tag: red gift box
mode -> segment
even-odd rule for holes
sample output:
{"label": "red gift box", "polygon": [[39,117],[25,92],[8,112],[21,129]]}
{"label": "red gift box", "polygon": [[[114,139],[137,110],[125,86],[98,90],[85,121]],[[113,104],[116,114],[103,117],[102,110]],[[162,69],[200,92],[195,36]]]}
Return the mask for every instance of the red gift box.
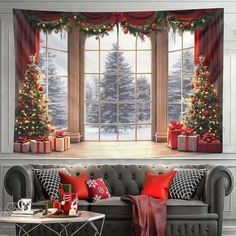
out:
{"label": "red gift box", "polygon": [[178,134],[179,136],[182,132],[183,128],[183,124],[179,123],[175,121],[172,121],[170,125],[168,126],[167,133],[167,142],[168,146],[172,149],[177,149],[178,145]]}
{"label": "red gift box", "polygon": [[198,145],[197,151],[199,152],[212,153],[221,153],[222,151],[222,144],[218,139],[219,137],[213,133],[212,132],[208,132],[204,134],[203,135],[203,139],[201,140],[199,140]]}
{"label": "red gift box", "polygon": [[63,210],[66,215],[69,214],[70,210],[73,208],[75,211],[76,213],[78,210],[78,202],[77,193],[65,193],[63,196],[63,200],[64,204],[63,206]]}
{"label": "red gift box", "polygon": [[197,150],[197,152],[212,153],[221,153],[222,151],[222,143],[218,140],[217,140],[214,142],[208,142],[203,140],[199,140]]}

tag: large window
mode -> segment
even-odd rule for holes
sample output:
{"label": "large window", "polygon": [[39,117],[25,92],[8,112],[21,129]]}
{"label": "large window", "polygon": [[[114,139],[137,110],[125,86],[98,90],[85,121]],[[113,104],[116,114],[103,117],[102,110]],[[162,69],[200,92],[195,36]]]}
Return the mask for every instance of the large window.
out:
{"label": "large window", "polygon": [[168,65],[169,63],[168,70],[168,121],[175,120],[180,121],[186,111],[187,104],[187,100],[189,96],[190,92],[190,86],[194,72],[194,34],[186,31],[181,36],[177,33],[174,34],[172,30],[169,33],[168,46],[169,44],[168,57],[169,55]]}
{"label": "large window", "polygon": [[53,124],[57,129],[61,129],[66,130],[68,129],[68,46],[67,33],[61,34],[51,33],[51,34],[40,32],[40,58],[39,65],[43,74],[43,85],[47,96],[49,100],[48,108],[49,110],[49,114],[52,118]]}
{"label": "large window", "polygon": [[84,102],[84,110],[85,116],[84,120],[85,140],[151,140],[151,126],[152,122],[151,117],[152,110],[151,81],[152,76],[151,55],[151,43],[148,37],[144,41],[137,37],[130,35],[124,35],[121,29],[118,32],[115,30],[102,38],[95,40],[94,37],[85,39],[85,60],[84,87],[85,91]]}

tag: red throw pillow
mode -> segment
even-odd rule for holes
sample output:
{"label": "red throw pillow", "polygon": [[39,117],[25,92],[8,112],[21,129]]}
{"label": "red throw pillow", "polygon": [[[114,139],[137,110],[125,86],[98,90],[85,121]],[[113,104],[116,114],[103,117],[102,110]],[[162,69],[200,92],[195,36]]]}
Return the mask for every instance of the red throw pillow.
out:
{"label": "red throw pillow", "polygon": [[102,178],[98,178],[93,180],[91,179],[87,181],[87,185],[89,189],[90,194],[93,201],[96,201],[102,199],[110,198],[111,196],[107,188],[107,187]]}
{"label": "red throw pillow", "polygon": [[71,184],[72,188],[72,193],[77,193],[77,195],[79,199],[88,200],[89,198],[89,193],[88,188],[86,184],[87,178],[87,174],[84,172],[82,173],[78,176],[73,176],[67,175],[61,172],[59,172],[60,178],[60,182],[63,184]]}
{"label": "red throw pillow", "polygon": [[143,188],[143,189],[141,192],[141,194],[151,196],[151,197],[160,199],[167,200],[168,198],[168,192],[174,177],[176,173],[176,171],[172,171],[167,173],[159,175],[158,175],[151,173],[147,173],[147,175],[145,177]]}

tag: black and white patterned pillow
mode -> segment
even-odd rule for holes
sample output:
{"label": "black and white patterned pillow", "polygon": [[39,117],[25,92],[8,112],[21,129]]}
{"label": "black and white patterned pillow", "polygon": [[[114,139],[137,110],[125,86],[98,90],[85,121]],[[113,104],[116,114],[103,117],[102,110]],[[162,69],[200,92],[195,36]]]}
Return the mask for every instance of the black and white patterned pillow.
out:
{"label": "black and white patterned pillow", "polygon": [[206,171],[205,169],[178,169],[173,181],[169,190],[169,198],[176,199],[190,200],[195,192],[198,186],[203,179],[205,175]]}
{"label": "black and white patterned pillow", "polygon": [[42,186],[50,198],[57,199],[58,199],[58,192],[60,185],[60,179],[59,172],[62,172],[66,174],[70,175],[68,171],[67,170],[63,168],[57,168],[59,169],[54,168],[56,169],[35,169],[34,171],[40,182]]}

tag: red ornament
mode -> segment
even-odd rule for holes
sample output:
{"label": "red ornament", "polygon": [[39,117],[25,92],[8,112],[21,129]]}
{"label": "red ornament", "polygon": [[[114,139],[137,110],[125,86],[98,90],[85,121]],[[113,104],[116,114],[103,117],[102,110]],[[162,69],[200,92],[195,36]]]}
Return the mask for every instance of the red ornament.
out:
{"label": "red ornament", "polygon": [[83,21],[81,24],[81,28],[84,28],[82,29],[86,28],[86,25]]}
{"label": "red ornament", "polygon": [[126,28],[124,31],[124,34],[128,34],[128,30]]}
{"label": "red ornament", "polygon": [[181,22],[178,26],[178,28],[182,30],[184,26]]}
{"label": "red ornament", "polygon": [[79,21],[76,22],[78,23],[76,24],[81,25],[81,22]]}
{"label": "red ornament", "polygon": [[31,101],[30,104],[31,105],[33,106],[35,103],[34,101]]}
{"label": "red ornament", "polygon": [[151,26],[152,29],[156,29],[156,24],[154,23],[152,23]]}
{"label": "red ornament", "polygon": [[31,80],[34,81],[35,79],[35,77],[31,77]]}
{"label": "red ornament", "polygon": [[[149,33],[152,33],[152,30],[150,28]],[[149,34],[149,36],[150,36],[150,35]]]}
{"label": "red ornament", "polygon": [[99,38],[99,36],[96,36],[95,39],[98,40]]}
{"label": "red ornament", "polygon": [[186,22],[186,26],[189,27],[191,26],[191,23],[190,22]]}
{"label": "red ornament", "polygon": [[39,84],[36,84],[35,87],[37,89],[39,89]]}
{"label": "red ornament", "polygon": [[194,84],[191,84],[191,89],[192,89],[196,86]]}
{"label": "red ornament", "polygon": [[209,116],[209,111],[205,111],[204,114],[205,116]]}
{"label": "red ornament", "polygon": [[157,20],[157,23],[160,23],[161,21],[161,19],[159,17]]}
{"label": "red ornament", "polygon": [[107,31],[110,31],[112,28],[109,24],[106,28]]}
{"label": "red ornament", "polygon": [[44,91],[44,88],[42,86],[38,89],[41,91]]}
{"label": "red ornament", "polygon": [[204,91],[208,90],[208,86],[205,86],[204,90],[206,90]]}
{"label": "red ornament", "polygon": [[124,25],[126,28],[130,25],[126,22]]}

